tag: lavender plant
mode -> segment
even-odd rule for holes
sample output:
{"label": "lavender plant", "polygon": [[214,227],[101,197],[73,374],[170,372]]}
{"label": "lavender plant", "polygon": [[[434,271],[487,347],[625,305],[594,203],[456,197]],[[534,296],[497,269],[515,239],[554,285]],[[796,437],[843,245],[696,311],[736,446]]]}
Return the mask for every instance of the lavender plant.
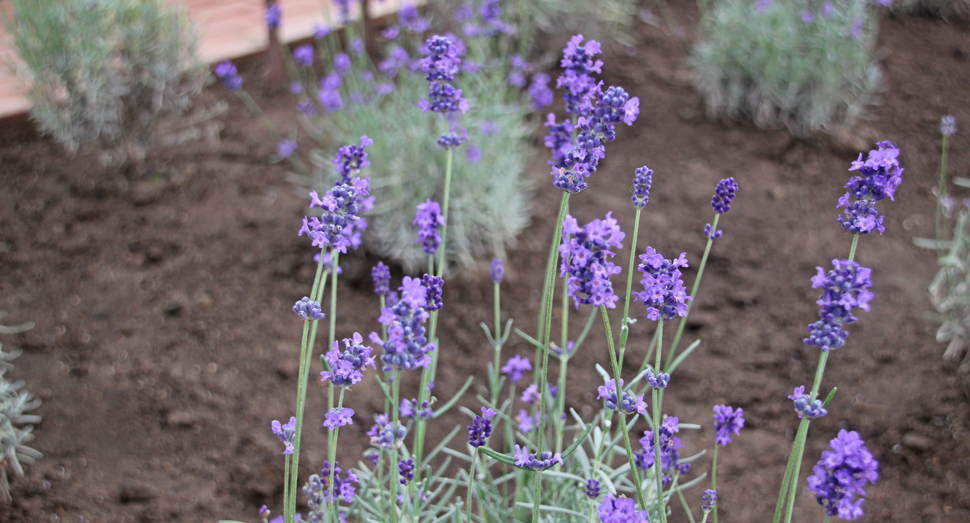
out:
{"label": "lavender plant", "polygon": [[751,119],[760,127],[784,125],[796,136],[803,136],[839,124],[851,125],[871,101],[882,77],[872,55],[878,29],[878,6],[869,0],[791,2],[774,0],[729,0],[715,3],[704,15],[690,61],[695,83],[705,100],[707,115],[711,118]]}
{"label": "lavender plant", "polygon": [[965,18],[970,15],[970,1],[966,0],[895,0],[893,3],[893,9],[902,11],[917,15],[929,15],[947,18],[951,17],[958,18]]}
{"label": "lavender plant", "polygon": [[[41,401],[24,389],[24,381],[10,382],[5,377],[6,372],[13,369],[12,361],[20,355],[20,351],[4,352],[0,344],[0,499],[8,503],[11,499],[8,478],[8,468],[17,476],[24,476],[23,463],[32,463],[43,455],[26,444],[33,439],[33,424],[41,422],[41,417],[26,413],[38,407]],[[16,326],[0,326],[0,334],[12,334],[26,331],[33,327],[33,322]]]}
{"label": "lavender plant", "polygon": [[173,118],[191,107],[207,76],[204,64],[198,59],[196,37],[185,10],[171,7],[161,0],[70,0],[55,2],[13,0],[13,17],[7,22],[15,47],[26,67],[23,72],[31,86],[27,95],[32,103],[31,117],[39,123],[41,129],[71,152],[88,143],[136,165],[143,161],[150,140],[162,121]]}

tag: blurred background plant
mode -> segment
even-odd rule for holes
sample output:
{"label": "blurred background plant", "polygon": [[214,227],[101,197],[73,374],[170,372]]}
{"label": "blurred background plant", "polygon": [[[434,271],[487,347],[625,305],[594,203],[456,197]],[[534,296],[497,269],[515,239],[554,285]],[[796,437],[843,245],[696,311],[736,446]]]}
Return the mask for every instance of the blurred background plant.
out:
{"label": "blurred background plant", "polygon": [[913,14],[935,16],[946,18],[952,17],[963,18],[970,16],[970,0],[895,0],[892,5],[894,10],[899,10]]}
{"label": "blurred background plant", "polygon": [[101,151],[106,162],[113,160],[137,167],[143,162],[153,132],[165,118],[180,114],[191,107],[194,98],[201,90],[207,77],[205,65],[198,59],[196,36],[184,9],[171,8],[162,0],[13,0],[14,15],[7,22],[16,49],[26,66],[23,72],[30,87],[28,95],[33,105],[31,116],[45,132],[71,152],[89,143]]}
{"label": "blurred background plant", "polygon": [[[32,462],[41,457],[41,453],[27,446],[26,443],[33,439],[32,425],[40,422],[42,417],[25,413],[39,406],[41,402],[23,388],[24,381],[11,382],[6,379],[5,374],[14,367],[11,361],[18,357],[22,351],[16,350],[4,353],[0,344],[0,501],[9,502],[11,498],[7,473],[9,468],[15,476],[24,476],[23,464]],[[12,326],[0,325],[0,334],[15,334],[31,329],[34,323],[27,323],[22,325]],[[0,317],[6,314],[0,310]]]}
{"label": "blurred background plant", "polygon": [[780,0],[724,0],[716,3],[707,10],[699,26],[698,37],[690,61],[695,83],[704,98],[709,118],[752,119],[760,128],[783,124],[796,136],[806,136],[816,131],[839,124],[851,125],[872,100],[880,82],[881,74],[873,59],[873,49],[878,31],[879,7],[869,0],[796,1]]}

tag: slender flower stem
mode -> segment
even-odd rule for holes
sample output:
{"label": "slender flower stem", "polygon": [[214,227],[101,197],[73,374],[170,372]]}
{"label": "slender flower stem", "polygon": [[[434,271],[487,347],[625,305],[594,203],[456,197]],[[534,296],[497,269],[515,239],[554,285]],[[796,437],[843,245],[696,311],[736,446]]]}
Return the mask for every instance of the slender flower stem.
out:
{"label": "slender flower stem", "polygon": [[443,277],[446,260],[446,251],[447,245],[446,241],[448,228],[448,222],[450,195],[450,188],[452,175],[453,153],[453,148],[448,148],[446,156],[446,169],[444,191],[442,206],[442,215],[445,220],[445,225],[442,230],[438,264],[436,276]]}
{"label": "slender flower stem", "polygon": [[[625,418],[625,413],[621,410],[620,406],[623,396],[623,392],[620,383],[621,377],[619,364],[612,336],[612,332],[606,306],[600,306],[601,311],[607,338],[611,362],[613,368],[614,378],[614,384],[616,388],[617,396],[617,402],[616,409],[620,424],[620,428],[623,435],[624,444],[634,481],[639,505],[641,509],[646,509],[646,504],[639,475],[636,468],[635,456],[632,447],[629,436],[629,432]],[[660,492],[662,497],[662,489]]]}
{"label": "slender flower stem", "polygon": [[[559,373],[557,385],[557,394],[555,399],[556,403],[554,412],[556,427],[555,446],[556,452],[561,452],[563,445],[563,435],[565,420],[563,419],[564,409],[564,396],[566,375],[568,364],[568,353],[567,355],[568,339],[569,300],[568,291],[568,279],[563,278],[561,334],[561,355],[559,359]],[[543,394],[547,391],[539,391]]]}
{"label": "slender flower stem", "polygon": [[493,350],[494,354],[493,363],[493,373],[491,387],[492,391],[491,402],[496,405],[500,391],[498,386],[500,379],[501,351],[503,346],[500,310],[500,284],[496,282],[493,285],[493,305],[494,318],[493,339],[494,343]]}
{"label": "slender flower stem", "polygon": [[[698,272],[695,278],[690,295],[691,299],[688,304],[688,314],[680,318],[678,328],[671,345],[665,364],[664,369],[669,369],[675,356],[680,341],[685,328],[688,317],[697,295],[699,287],[714,240],[709,237],[700,263],[698,267]],[[721,214],[716,212],[712,225],[711,232],[712,237],[717,230],[718,222]]]}
{"label": "slender flower stem", "polygon": [[[305,321],[302,338],[300,356],[298,391],[296,405],[296,422],[294,438],[294,447],[289,473],[289,497],[284,504],[284,520],[288,523],[293,523],[295,519],[297,485],[299,469],[299,455],[305,403],[309,370],[309,361],[313,349],[312,342],[309,338],[311,322],[316,327],[317,321]],[[315,297],[321,285],[321,277],[323,273],[323,251],[321,254],[311,292]]]}
{"label": "slender flower stem", "polygon": [[[284,472],[284,503],[288,503],[289,499],[290,481],[290,471],[292,466],[291,459],[291,455],[285,455]],[[286,505],[284,505],[284,516],[286,512]]]}
{"label": "slender flower stem", "polygon": [[848,261],[854,261],[856,251],[859,238],[859,234],[858,233],[854,235],[850,250]]}
{"label": "slender flower stem", "polygon": [[[711,475],[711,489],[716,491],[716,471],[717,461],[719,446],[717,442],[715,442],[712,462]],[[717,523],[718,519],[716,502],[712,508],[713,516],[713,522]]]}
{"label": "slender flower stem", "polygon": [[[653,398],[653,413],[654,447],[655,452],[654,463],[655,480],[657,485],[658,505],[658,513],[661,523],[666,523],[666,510],[663,489],[663,485],[661,463],[661,456],[659,436],[659,429],[661,421],[662,400],[662,396],[655,387],[652,394]],[[658,336],[656,352],[656,366],[657,372],[660,372],[660,368],[663,339],[663,331],[664,321],[661,317],[657,324]]]}
{"label": "slender flower stem", "polygon": [[[333,344],[336,339],[336,334],[335,330],[336,320],[337,288],[338,267],[340,252],[335,250],[332,253],[331,290],[331,296],[329,325],[328,350]],[[321,253],[321,262],[323,256]]]}
{"label": "slender flower stem", "polygon": [[478,459],[478,451],[476,447],[472,457],[472,462],[470,466],[466,499],[466,522],[472,523],[471,514],[473,495],[473,489],[475,470]]}
{"label": "slender flower stem", "polygon": [[392,426],[393,440],[391,450],[391,459],[389,465],[389,470],[391,493],[391,523],[397,523],[398,519],[397,508],[395,504],[397,497],[397,487],[398,483],[395,479],[393,472],[393,468],[397,463],[397,437],[399,414],[399,399],[401,370],[395,369],[392,373]]}
{"label": "slender flower stem", "polygon": [[619,362],[621,369],[623,362],[627,337],[622,335],[629,330],[628,320],[630,303],[632,294],[632,287],[636,257],[636,251],[641,210],[641,208],[637,206],[635,215],[634,230],[631,245],[629,266],[627,276],[627,281],[623,312],[623,316],[621,320],[621,340],[619,351]]}
{"label": "slender flower stem", "polygon": [[[337,501],[335,497],[334,487],[334,483],[336,464],[336,456],[337,442],[339,434],[339,426],[335,426],[332,432],[332,436],[329,440],[329,447],[328,458],[330,466],[330,473],[328,482],[330,503],[334,522],[338,522],[337,505]],[[341,388],[338,401],[337,410],[342,409],[345,389]]]}
{"label": "slender flower stem", "polygon": [[[945,183],[946,177],[949,142],[949,136],[943,135],[942,141],[941,162],[939,184],[937,196],[938,200],[937,202],[936,225],[935,229],[936,235],[936,240],[939,242],[944,239],[943,206],[944,197],[946,194],[946,187]],[[944,253],[943,249],[938,243],[937,248],[938,259],[942,257]]]}
{"label": "slender flower stem", "polygon": [[695,523],[695,520],[688,504],[686,500],[683,495],[682,490],[677,483],[679,479],[679,474],[674,482],[673,490],[676,492],[687,515],[691,523]]}

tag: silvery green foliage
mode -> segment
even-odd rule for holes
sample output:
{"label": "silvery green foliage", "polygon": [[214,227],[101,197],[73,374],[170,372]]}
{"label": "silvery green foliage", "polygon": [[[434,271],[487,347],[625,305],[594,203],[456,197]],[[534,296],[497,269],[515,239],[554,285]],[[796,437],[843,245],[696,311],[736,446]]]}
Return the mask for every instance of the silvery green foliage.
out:
{"label": "silvery green foliage", "polygon": [[[970,339],[970,210],[964,204],[958,212],[948,252],[939,259],[940,269],[929,287],[931,302],[939,315],[937,319],[941,322],[936,337],[939,342],[947,342],[948,346],[944,354],[944,358],[951,361],[959,361],[967,351],[967,344]],[[970,367],[970,355],[964,359],[964,367]]]}
{"label": "silvery green foliage", "polygon": [[26,66],[25,74],[30,85],[31,115],[45,132],[70,151],[91,143],[104,151],[122,154],[127,160],[140,161],[154,127],[160,119],[181,113],[191,106],[194,96],[200,92],[207,74],[196,53],[196,37],[185,10],[170,9],[163,0],[62,0],[56,1],[13,0],[15,13],[9,24],[16,49]]}
{"label": "silvery green foliage", "polygon": [[586,0],[514,0],[505,2],[505,9],[511,14],[518,17],[520,24],[524,21],[534,25],[534,29],[546,35],[558,35],[582,33],[591,39],[607,40],[613,39],[625,45],[632,45],[632,40],[628,33],[639,9],[636,2],[625,0],[601,0],[593,2]]}
{"label": "silvery green foliage", "polygon": [[803,136],[835,124],[850,124],[871,100],[882,76],[871,56],[877,33],[877,9],[867,0],[798,1],[774,0],[723,0],[715,4],[704,16],[690,61],[696,86],[704,97],[708,116],[712,118],[752,119],[760,128],[782,124],[797,136]]}
{"label": "silvery green foliage", "polygon": [[[24,475],[23,463],[30,463],[41,457],[41,453],[27,446],[26,443],[33,439],[32,425],[40,422],[42,417],[25,413],[39,406],[40,402],[30,393],[23,389],[24,381],[10,382],[5,377],[6,372],[14,367],[11,362],[20,355],[20,351],[4,352],[0,345],[0,462],[6,461],[16,476]],[[28,330],[34,324],[26,324],[21,326],[9,327],[0,325],[0,334],[10,334]],[[0,466],[0,497],[9,499],[9,494],[6,490],[6,469]]]}
{"label": "silvery green foliage", "polygon": [[893,3],[893,9],[907,12],[919,15],[930,15],[944,17],[958,17],[965,18],[970,16],[970,0],[895,0]]}

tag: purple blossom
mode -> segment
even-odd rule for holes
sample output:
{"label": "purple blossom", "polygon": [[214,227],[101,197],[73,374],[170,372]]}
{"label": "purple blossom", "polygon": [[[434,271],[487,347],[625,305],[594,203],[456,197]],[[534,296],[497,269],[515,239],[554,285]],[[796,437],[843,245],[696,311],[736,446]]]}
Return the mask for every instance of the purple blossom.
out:
{"label": "purple blossom", "polygon": [[481,411],[482,415],[474,417],[472,425],[468,426],[469,440],[469,444],[473,447],[477,448],[485,445],[487,438],[491,435],[492,429],[491,418],[497,413],[493,410],[482,406]]}
{"label": "purple blossom", "polygon": [[[647,405],[644,399],[644,394],[639,395],[639,397],[629,394],[623,390],[623,399],[619,403],[619,410],[627,414],[633,414],[638,413],[642,415],[646,414]],[[611,379],[604,385],[599,386],[597,399],[605,399],[607,408],[613,410],[617,410],[617,387],[615,379]],[[619,386],[622,391],[624,384],[623,379],[621,377]]]}
{"label": "purple blossom", "polygon": [[711,489],[707,489],[704,493],[702,499],[702,511],[706,514],[712,511],[714,506],[717,499],[716,491]]}
{"label": "purple blossom", "polygon": [[625,235],[620,229],[617,221],[608,212],[604,219],[594,220],[581,229],[572,215],[567,215],[563,223],[562,240],[559,250],[562,260],[560,271],[560,278],[568,275],[567,294],[573,298],[577,308],[581,303],[614,308],[618,298],[611,287],[610,276],[621,272],[621,268],[609,261],[616,254],[609,249],[613,247],[620,248]]}
{"label": "purple blossom", "polygon": [[417,368],[426,368],[432,360],[427,353],[435,350],[435,345],[427,341],[424,323],[431,315],[423,308],[427,303],[427,291],[419,278],[403,277],[400,299],[396,293],[391,293],[388,297],[388,305],[383,308],[379,320],[387,329],[388,339],[385,343],[375,331],[370,334],[370,341],[385,350],[381,358],[385,365],[383,370],[388,371],[394,368],[405,370]]}
{"label": "purple blossom", "polygon": [[389,51],[387,57],[378,64],[378,70],[389,78],[393,78],[397,76],[398,72],[409,63],[410,58],[406,50],[402,47],[398,45],[393,45]]}
{"label": "purple blossom", "polygon": [[564,70],[562,74],[557,81],[557,88],[565,88],[566,114],[583,115],[580,105],[584,97],[596,84],[595,79],[589,75],[593,73],[601,74],[603,62],[599,60],[593,60],[594,56],[601,53],[601,47],[598,42],[591,40],[582,45],[583,36],[580,34],[573,37],[564,50],[564,55],[561,61],[561,66]]}
{"label": "purple blossom", "polygon": [[302,113],[308,117],[313,117],[316,113],[315,108],[313,103],[309,98],[304,98],[297,102],[296,109],[297,111]]}
{"label": "purple blossom", "polygon": [[312,45],[306,44],[308,45],[302,45],[296,48],[293,53],[293,57],[295,62],[305,67],[309,67],[313,64],[314,58],[314,50]]}
{"label": "purple blossom", "polygon": [[591,499],[595,499],[599,497],[601,491],[600,486],[600,482],[594,479],[588,479],[585,488],[585,495]]}
{"label": "purple blossom", "polygon": [[351,68],[352,64],[350,57],[345,53],[339,53],[334,56],[333,62],[333,66],[338,75],[342,76]]}
{"label": "purple blossom", "polygon": [[956,133],[957,129],[957,122],[955,117],[951,115],[946,115],[941,118],[940,131],[942,135],[947,137],[951,136]]}
{"label": "purple blossom", "polygon": [[554,113],[548,113],[545,125],[549,130],[544,141],[545,147],[551,149],[552,155],[552,159],[547,163],[555,167],[561,165],[566,156],[572,148],[572,138],[573,126],[568,118],[561,123],[556,123],[556,118]]}
{"label": "purple blossom", "polygon": [[318,99],[321,105],[326,111],[331,112],[338,111],[344,107],[344,102],[339,88],[342,84],[342,80],[338,73],[332,72],[322,79],[320,89],[318,95]]}
{"label": "purple blossom", "polygon": [[714,413],[714,422],[713,427],[716,433],[716,440],[718,444],[725,446],[732,441],[731,437],[731,433],[740,434],[740,429],[744,426],[743,409],[739,408],[735,410],[732,407],[724,405],[718,405],[713,407]]}
{"label": "purple blossom", "polygon": [[500,130],[497,124],[492,120],[484,120],[480,125],[480,131],[483,136],[488,136],[495,135],[499,134]]}
{"label": "purple blossom", "polygon": [[328,247],[344,254],[348,247],[359,242],[359,234],[366,226],[366,222],[358,215],[373,206],[373,199],[369,197],[369,178],[355,178],[351,183],[345,183],[341,180],[320,199],[316,191],[310,191],[311,207],[319,207],[323,209],[322,217],[304,217],[303,225],[299,232],[300,235],[307,234],[312,240],[313,245],[319,248]]}
{"label": "purple blossom", "polygon": [[331,29],[328,27],[321,24],[313,24],[314,38],[320,40],[326,37],[330,33]]}
{"label": "purple blossom", "polygon": [[648,369],[646,372],[645,377],[648,382],[651,386],[656,389],[661,389],[666,388],[669,382],[670,378],[670,374],[665,373],[661,372],[655,375],[653,371]]}
{"label": "purple blossom", "polygon": [[422,33],[430,27],[430,23],[425,18],[421,17],[416,6],[409,4],[403,4],[399,13],[399,25],[414,33]]}
{"label": "purple blossom", "polygon": [[494,284],[501,283],[504,277],[504,268],[503,264],[501,260],[497,258],[493,258],[490,268],[490,277]]}
{"label": "purple blossom", "polygon": [[238,91],[241,87],[243,82],[241,78],[238,74],[237,68],[229,60],[218,63],[214,68],[214,73],[223,83],[230,92]]}
{"label": "purple blossom", "polygon": [[402,399],[400,405],[399,412],[401,417],[415,419],[419,418],[427,420],[433,418],[434,414],[430,406],[428,401],[423,401],[419,408],[417,399]]}
{"label": "purple blossom", "polygon": [[303,87],[301,83],[299,82],[292,82],[290,86],[290,90],[291,94],[298,95],[302,93],[303,91]]}
{"label": "purple blossom", "polygon": [[730,205],[736,195],[739,187],[732,176],[728,178],[723,179],[717,184],[711,204],[716,213],[722,214],[730,210]]}
{"label": "purple blossom", "polygon": [[[837,516],[844,519],[853,520],[863,516],[862,505],[866,482],[874,484],[878,478],[878,463],[866,447],[864,442],[854,430],[850,432],[842,429],[836,438],[830,441],[830,449],[823,452],[821,458],[813,470],[814,474],[808,477],[808,491],[816,495],[818,503],[824,507],[828,516]],[[861,497],[853,502],[856,495]]]}
{"label": "purple blossom", "polygon": [[446,225],[444,216],[442,215],[440,206],[438,203],[428,199],[425,203],[419,204],[417,208],[416,216],[412,224],[419,227],[417,243],[421,243],[424,251],[429,254],[434,254],[439,247],[442,239],[438,229]]}
{"label": "purple blossom", "polygon": [[396,40],[400,35],[400,26],[393,26],[387,28],[383,30],[382,34],[385,39],[392,41]]}
{"label": "purple blossom", "polygon": [[554,100],[554,93],[548,86],[550,79],[549,75],[542,73],[536,73],[533,77],[529,87],[529,93],[533,109],[538,110],[551,106]]}
{"label": "purple blossom", "polygon": [[414,475],[414,471],[415,465],[413,459],[410,458],[406,460],[402,459],[399,464],[399,474],[401,477],[400,484],[405,485],[409,484],[411,480],[413,480]]}
{"label": "purple blossom", "polygon": [[466,158],[470,164],[475,164],[480,162],[482,158],[482,153],[481,149],[478,145],[470,144],[466,149]]}
{"label": "purple blossom", "polygon": [[[671,483],[675,474],[685,474],[689,471],[690,463],[680,463],[680,449],[684,447],[679,437],[673,435],[680,430],[677,425],[679,421],[677,417],[667,417],[658,430],[660,436],[661,466],[662,481],[665,486]],[[654,467],[656,453],[653,430],[644,431],[644,436],[640,439],[641,449],[635,453],[634,460],[636,467],[645,471]]]}
{"label": "purple blossom", "polygon": [[479,11],[483,21],[486,26],[484,35],[489,36],[495,36],[499,34],[511,34],[512,30],[510,26],[501,20],[502,10],[499,4],[501,0],[484,0],[481,5]]}
{"label": "purple blossom", "polygon": [[319,302],[313,301],[306,297],[305,297],[298,301],[297,301],[293,307],[293,311],[305,321],[318,320],[322,319],[326,316],[321,310]]}
{"label": "purple blossom", "polygon": [[636,168],[635,173],[633,189],[633,195],[632,199],[635,207],[642,208],[649,202],[649,194],[652,184],[652,177],[653,171],[646,166]]}
{"label": "purple blossom", "polygon": [[723,230],[714,231],[712,225],[709,223],[705,224],[704,235],[707,239],[714,240],[722,236]]}
{"label": "purple blossom", "polygon": [[[522,433],[527,434],[539,425],[539,414],[537,410],[531,417],[526,410],[520,410],[518,415],[514,418],[518,423],[518,428]],[[548,415],[546,415],[547,419]]]}
{"label": "purple blossom", "polygon": [[325,415],[325,419],[323,426],[333,430],[341,426],[351,425],[353,422],[352,417],[354,414],[354,410],[349,408],[334,408]]}
{"label": "purple blossom", "polygon": [[691,297],[687,295],[682,279],[681,267],[688,267],[686,253],[682,253],[678,258],[671,260],[666,259],[651,247],[647,247],[645,254],[641,255],[638,270],[645,276],[641,281],[645,290],[636,294],[636,301],[643,303],[647,308],[648,318],[654,321],[669,320],[676,316],[686,316],[688,311],[687,301],[692,301]]}
{"label": "purple blossom", "polygon": [[296,149],[297,145],[295,141],[287,139],[283,139],[278,142],[276,149],[277,154],[282,158],[286,159],[290,157]]}
{"label": "purple blossom", "polygon": [[806,387],[800,386],[795,388],[792,395],[788,396],[789,399],[793,400],[794,408],[799,418],[817,419],[827,415],[827,411],[823,406],[823,402],[819,399],[813,400],[811,396],[804,393]]}
{"label": "purple blossom", "polygon": [[561,453],[543,452],[539,455],[530,455],[527,448],[520,447],[517,443],[515,446],[515,466],[537,471],[548,469],[557,463],[561,465],[563,464]]}
{"label": "purple blossom", "polygon": [[817,267],[818,274],[812,278],[812,288],[822,288],[823,292],[816,302],[820,307],[820,320],[808,326],[809,337],[804,340],[806,344],[819,347],[823,351],[841,348],[849,332],[842,330],[842,326],[859,320],[850,312],[857,307],[866,311],[870,310],[869,303],[874,295],[868,290],[872,285],[871,270],[851,261],[845,260],[833,260],[834,269],[826,273],[821,267]]}
{"label": "purple blossom", "polygon": [[462,128],[461,134],[451,131],[442,134],[437,141],[440,146],[446,149],[455,148],[468,141],[466,128]]}
{"label": "purple blossom", "polygon": [[346,23],[350,18],[350,9],[351,3],[355,0],[334,0],[334,2],[338,7],[341,23]]}
{"label": "purple blossom", "polygon": [[[341,477],[341,469],[335,460],[333,472],[329,463],[325,461],[319,475],[315,474],[309,477],[306,484],[303,488],[304,493],[308,496],[308,507],[311,513],[318,512],[323,509],[324,503],[334,503],[333,497],[342,499],[347,503],[351,503],[356,496],[355,483],[359,483],[358,477],[352,470],[348,470],[345,477]],[[331,474],[333,475],[333,485],[332,490],[329,485]]]}
{"label": "purple blossom", "polygon": [[291,417],[288,423],[282,424],[277,420],[272,421],[271,426],[273,433],[277,435],[282,442],[284,443],[285,447],[283,454],[292,454],[294,450],[293,442],[295,437],[296,417]]}
{"label": "purple blossom", "polygon": [[361,56],[364,54],[365,48],[363,40],[359,37],[355,37],[350,43],[351,49],[355,56]]}
{"label": "purple blossom", "polygon": [[541,398],[539,394],[537,385],[533,383],[528,386],[523,392],[520,398],[521,401],[533,405],[539,404]]}
{"label": "purple blossom", "polygon": [[274,2],[269,4],[266,8],[265,14],[264,16],[266,25],[270,29],[276,29],[280,25],[282,13],[278,4]]}
{"label": "purple blossom", "polygon": [[266,505],[262,505],[259,510],[259,517],[264,521],[268,519],[270,515],[270,511]]}
{"label": "purple blossom", "polygon": [[810,11],[806,10],[801,13],[801,19],[804,23],[809,24],[813,23],[815,21],[815,17],[813,13]]}
{"label": "purple blossom", "polygon": [[347,184],[350,180],[352,175],[357,173],[364,168],[368,167],[370,163],[367,159],[366,147],[374,144],[373,140],[364,135],[360,137],[361,143],[360,147],[352,144],[340,147],[333,161],[336,170],[341,176],[341,181]]}
{"label": "purple blossom", "polygon": [[827,19],[831,18],[834,14],[835,8],[832,2],[826,1],[822,6],[819,12],[822,17]]}
{"label": "purple blossom", "polygon": [[440,310],[443,306],[442,293],[443,295],[443,278],[427,274],[422,275],[422,284],[426,290],[426,301],[425,310],[432,311]]}
{"label": "purple blossom", "polygon": [[772,4],[772,0],[757,0],[755,7],[758,12],[763,12],[770,8]]}
{"label": "purple blossom", "polygon": [[370,437],[371,443],[379,446],[384,449],[388,449],[394,447],[400,447],[403,439],[407,434],[407,429],[403,424],[399,423],[395,426],[389,419],[388,414],[381,414],[376,417],[375,424],[370,428],[366,434]]}
{"label": "purple blossom", "polygon": [[343,388],[359,383],[362,379],[362,371],[368,367],[376,368],[375,360],[371,355],[373,351],[372,347],[364,346],[362,336],[355,332],[352,338],[343,339],[345,350],[341,353],[338,341],[334,341],[331,350],[324,356],[328,369],[321,372],[321,381],[330,381],[333,385]]}
{"label": "purple blossom", "polygon": [[459,111],[463,113],[470,107],[466,99],[461,97],[462,91],[450,84],[458,73],[461,61],[458,48],[447,37],[435,35],[428,39],[426,43],[429,55],[420,61],[420,65],[430,84],[428,98],[422,98],[419,105],[423,112],[430,110],[443,113]]}
{"label": "purple blossom", "polygon": [[597,514],[601,523],[649,523],[649,514],[647,510],[636,510],[636,502],[631,498],[621,497],[617,498],[612,494],[607,494],[597,509]]}
{"label": "purple blossom", "polygon": [[[849,190],[839,201],[837,207],[845,207],[844,216],[839,216],[838,220],[846,231],[856,234],[867,234],[874,230],[879,230],[880,234],[884,233],[883,217],[875,218],[878,212],[875,203],[887,197],[893,201],[895,191],[901,182],[901,175],[904,170],[900,165],[898,160],[899,150],[889,142],[877,142],[878,148],[870,151],[867,159],[863,162],[861,153],[849,170],[858,170],[858,175],[851,178],[845,187]],[[850,195],[858,199],[850,203]]]}
{"label": "purple blossom", "polygon": [[506,374],[514,387],[522,378],[524,372],[533,370],[531,364],[528,358],[523,357],[520,355],[515,355],[507,360],[506,364],[501,369],[502,373]]}
{"label": "purple blossom", "polygon": [[383,262],[379,262],[372,270],[372,276],[374,283],[375,293],[379,295],[385,296],[389,295],[390,291],[389,285],[391,276],[389,269]]}

